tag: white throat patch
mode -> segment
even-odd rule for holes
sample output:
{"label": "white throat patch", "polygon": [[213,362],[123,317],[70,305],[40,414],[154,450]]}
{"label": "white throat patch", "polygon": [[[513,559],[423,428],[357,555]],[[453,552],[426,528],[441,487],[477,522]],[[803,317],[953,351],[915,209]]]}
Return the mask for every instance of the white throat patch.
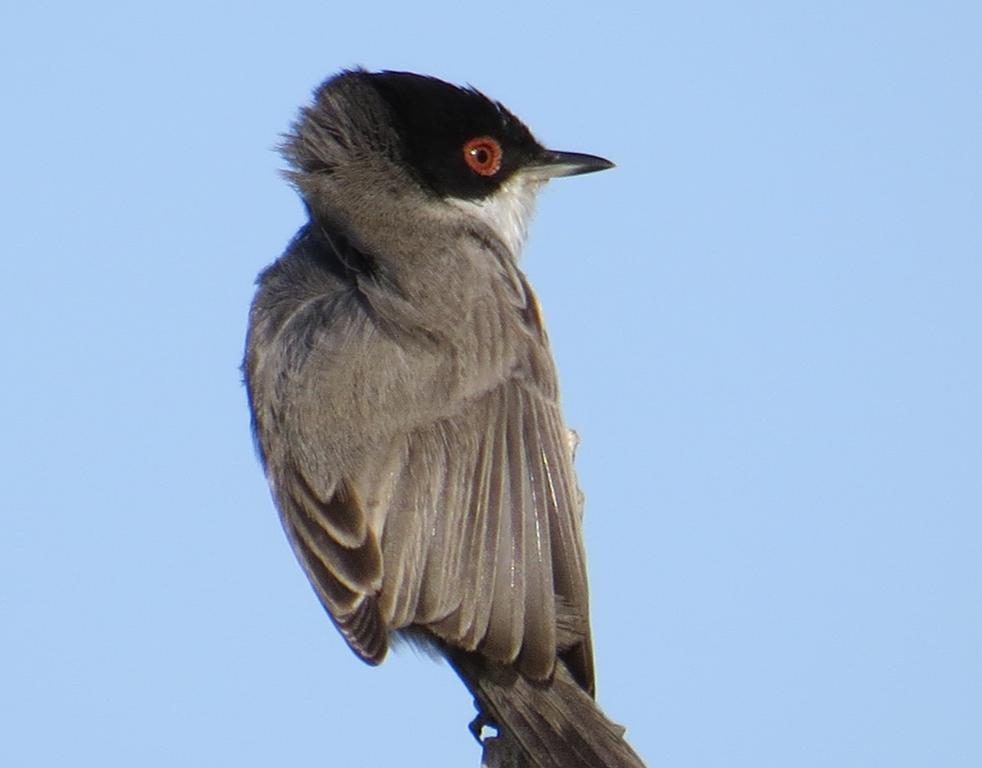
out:
{"label": "white throat patch", "polygon": [[510,179],[494,194],[481,200],[464,200],[452,198],[446,200],[470,216],[477,218],[491,228],[501,238],[508,248],[513,258],[517,262],[527,237],[528,227],[534,213],[536,197],[545,180],[530,177],[518,172]]}

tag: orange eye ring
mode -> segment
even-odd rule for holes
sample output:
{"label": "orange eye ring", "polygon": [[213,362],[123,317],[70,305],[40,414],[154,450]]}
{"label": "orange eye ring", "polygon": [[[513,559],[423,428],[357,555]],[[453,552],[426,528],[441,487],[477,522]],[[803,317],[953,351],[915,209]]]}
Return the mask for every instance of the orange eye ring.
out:
{"label": "orange eye ring", "polygon": [[474,172],[483,176],[492,176],[498,172],[501,166],[502,156],[502,150],[498,141],[490,137],[485,136],[472,139],[466,142],[463,147],[463,156],[469,168]]}

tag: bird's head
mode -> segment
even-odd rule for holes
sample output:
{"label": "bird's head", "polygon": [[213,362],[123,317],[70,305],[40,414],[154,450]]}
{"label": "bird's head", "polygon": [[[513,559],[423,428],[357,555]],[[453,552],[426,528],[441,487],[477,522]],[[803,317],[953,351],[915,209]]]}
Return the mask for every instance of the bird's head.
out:
{"label": "bird's head", "polygon": [[338,206],[369,196],[385,194],[407,211],[407,205],[450,206],[490,225],[517,256],[534,206],[535,193],[549,178],[593,172],[611,167],[612,163],[594,155],[548,150],[537,141],[525,124],[503,106],[474,89],[459,87],[431,77],[402,72],[350,70],[329,79],[316,92],[313,104],[303,109],[281,149],[292,168],[288,173],[314,215],[326,201]]}

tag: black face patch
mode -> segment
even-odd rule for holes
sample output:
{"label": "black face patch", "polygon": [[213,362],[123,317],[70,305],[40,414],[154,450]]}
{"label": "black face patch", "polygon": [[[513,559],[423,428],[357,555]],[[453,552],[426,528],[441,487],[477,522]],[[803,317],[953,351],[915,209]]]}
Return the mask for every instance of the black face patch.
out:
{"label": "black face patch", "polygon": [[[403,158],[424,185],[438,195],[477,200],[490,195],[519,168],[530,163],[544,151],[526,126],[506,109],[477,91],[458,87],[437,79],[408,73],[384,72],[366,76],[391,109],[394,126],[400,138]],[[486,145],[474,139],[491,138],[500,148],[500,164],[475,163],[475,146],[480,153]],[[486,159],[479,153],[477,161]]]}

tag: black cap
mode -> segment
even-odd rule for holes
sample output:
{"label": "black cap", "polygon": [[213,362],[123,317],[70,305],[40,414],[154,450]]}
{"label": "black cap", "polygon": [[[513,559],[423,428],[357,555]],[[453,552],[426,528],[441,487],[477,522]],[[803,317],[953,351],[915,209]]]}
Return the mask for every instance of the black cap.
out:
{"label": "black cap", "polygon": [[475,89],[459,87],[435,78],[404,72],[385,71],[378,73],[354,72],[347,75],[366,78],[390,108],[394,128],[400,139],[402,158],[421,183],[438,195],[477,200],[491,194],[517,173],[524,172],[541,179],[599,171],[614,166],[611,162],[596,156],[547,150],[534,137],[526,125],[500,103],[490,99]]}

